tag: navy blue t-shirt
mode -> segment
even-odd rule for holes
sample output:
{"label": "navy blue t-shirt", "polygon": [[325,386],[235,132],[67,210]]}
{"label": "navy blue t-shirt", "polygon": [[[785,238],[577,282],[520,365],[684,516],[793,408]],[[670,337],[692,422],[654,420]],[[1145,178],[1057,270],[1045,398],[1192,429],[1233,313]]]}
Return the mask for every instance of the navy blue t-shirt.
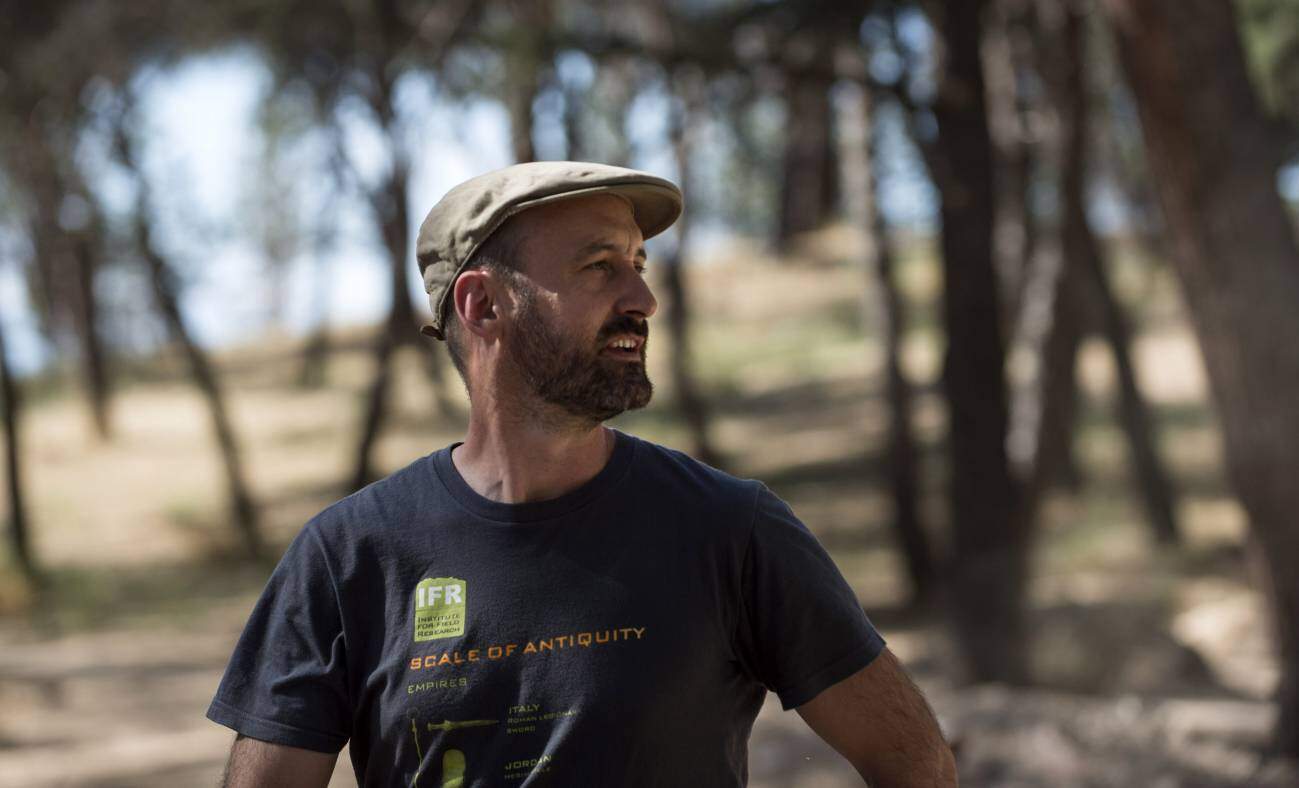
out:
{"label": "navy blue t-shirt", "polygon": [[527,785],[745,785],[749,731],[769,688],[789,710],[870,663],[885,645],[829,557],[788,506],[759,481],[738,479],[674,451],[615,430],[616,445],[605,467],[583,486],[553,500],[515,504],[490,501],[470,488],[451,462],[452,444],[327,507],[308,522],[286,552],[256,605],[207,714],[211,719],[253,738],[331,753],[347,744],[361,786],[442,786],[461,776],[463,786]]}

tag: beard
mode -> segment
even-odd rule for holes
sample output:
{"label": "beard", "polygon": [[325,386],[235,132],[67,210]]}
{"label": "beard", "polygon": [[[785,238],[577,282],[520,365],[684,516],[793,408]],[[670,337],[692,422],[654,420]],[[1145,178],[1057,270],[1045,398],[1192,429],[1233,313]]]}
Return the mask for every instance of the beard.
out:
{"label": "beard", "polygon": [[[598,424],[631,409],[643,408],[650,401],[653,389],[645,368],[648,324],[623,314],[603,327],[595,343],[589,346],[567,336],[547,322],[537,308],[536,292],[528,283],[516,282],[519,305],[516,320],[517,330],[508,345],[507,353],[526,388],[543,401],[560,408],[573,417]],[[612,336],[625,333],[646,338],[640,347],[640,361],[633,362],[602,358],[600,352]]]}

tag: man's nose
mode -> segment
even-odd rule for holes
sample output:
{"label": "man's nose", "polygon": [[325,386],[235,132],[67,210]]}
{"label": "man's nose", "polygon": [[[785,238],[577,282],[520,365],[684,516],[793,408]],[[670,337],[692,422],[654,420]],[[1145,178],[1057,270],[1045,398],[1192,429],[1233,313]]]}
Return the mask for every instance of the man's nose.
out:
{"label": "man's nose", "polygon": [[617,306],[620,314],[636,314],[643,318],[648,319],[656,312],[658,303],[644,276],[634,272],[627,276],[629,283]]}

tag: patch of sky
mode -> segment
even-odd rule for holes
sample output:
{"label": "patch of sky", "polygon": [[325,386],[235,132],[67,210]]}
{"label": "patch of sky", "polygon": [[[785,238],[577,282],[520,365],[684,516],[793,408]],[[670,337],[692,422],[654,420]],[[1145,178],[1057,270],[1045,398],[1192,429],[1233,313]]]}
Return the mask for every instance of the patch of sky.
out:
{"label": "patch of sky", "polygon": [[1284,167],[1279,171],[1277,179],[1278,190],[1284,199],[1293,204],[1299,204],[1299,160]]}
{"label": "patch of sky", "polygon": [[6,356],[15,375],[24,376],[34,373],[44,364],[49,352],[35,328],[35,318],[27,298],[23,271],[14,261],[29,259],[30,249],[25,238],[6,221],[0,228],[0,328],[4,335]]}

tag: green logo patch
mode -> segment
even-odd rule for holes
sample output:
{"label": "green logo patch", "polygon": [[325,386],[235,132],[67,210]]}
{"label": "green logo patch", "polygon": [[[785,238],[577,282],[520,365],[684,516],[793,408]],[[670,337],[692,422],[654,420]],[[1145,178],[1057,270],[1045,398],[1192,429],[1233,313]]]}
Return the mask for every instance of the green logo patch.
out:
{"label": "green logo patch", "polygon": [[426,578],[417,585],[415,597],[415,614],[414,641],[418,642],[464,635],[466,612],[466,580],[454,578]]}

